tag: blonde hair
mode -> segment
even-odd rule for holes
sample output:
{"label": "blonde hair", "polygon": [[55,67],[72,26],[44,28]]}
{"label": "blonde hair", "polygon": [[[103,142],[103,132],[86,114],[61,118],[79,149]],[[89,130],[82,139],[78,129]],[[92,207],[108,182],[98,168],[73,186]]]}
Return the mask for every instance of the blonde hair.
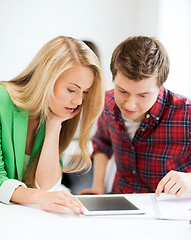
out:
{"label": "blonde hair", "polygon": [[[103,109],[104,99],[104,92],[102,74],[100,68],[99,60],[93,52],[86,44],[79,40],[70,37],[60,36],[53,39],[44,45],[29,65],[20,75],[8,82],[4,81],[0,83],[4,85],[7,89],[14,104],[21,108],[29,110],[31,116],[39,116],[42,122],[48,116],[49,110],[49,103],[52,96],[55,83],[58,78],[63,72],[77,64],[90,68],[94,74],[94,80],[92,86],[84,100],[82,110],[81,109],[82,115],[78,114],[73,118],[63,122],[60,135],[59,150],[60,156],[70,143],[77,128],[78,123],[80,120],[79,149],[80,147],[79,159],[72,160],[64,170],[66,172],[80,171],[86,168],[91,168],[91,161],[88,150],[88,146],[87,146],[91,129],[94,122],[101,113]],[[34,179],[40,153],[39,153],[33,161],[27,172],[29,176],[28,177],[27,183],[32,181],[34,184]]]}

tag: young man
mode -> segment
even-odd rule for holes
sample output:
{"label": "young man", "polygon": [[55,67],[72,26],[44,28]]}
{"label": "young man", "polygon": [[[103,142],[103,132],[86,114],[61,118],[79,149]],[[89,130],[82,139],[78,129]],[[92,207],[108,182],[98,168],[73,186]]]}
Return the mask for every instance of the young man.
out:
{"label": "young man", "polygon": [[81,194],[88,193],[100,194],[104,193],[104,180],[106,167],[109,159],[114,155],[117,167],[117,170],[113,184],[112,193],[140,193],[155,192],[158,197],[163,190],[169,194],[179,196],[185,192],[191,191],[191,101],[179,95],[173,93],[164,88],[162,84],[166,81],[169,71],[169,60],[165,49],[161,43],[153,38],[140,36],[136,37],[130,37],[123,42],[114,50],[111,61],[111,71],[113,76],[114,88],[106,93],[105,106],[104,110],[98,121],[98,129],[93,139],[94,177],[93,188],[82,191]]}

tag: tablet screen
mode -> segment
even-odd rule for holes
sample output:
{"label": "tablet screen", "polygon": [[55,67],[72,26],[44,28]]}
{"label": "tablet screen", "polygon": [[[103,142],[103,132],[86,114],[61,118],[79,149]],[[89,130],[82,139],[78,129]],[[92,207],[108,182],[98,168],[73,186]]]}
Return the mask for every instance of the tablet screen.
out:
{"label": "tablet screen", "polygon": [[98,196],[92,195],[90,196],[79,196],[78,198],[84,206],[86,209],[85,214],[104,214],[140,214],[141,212],[139,208],[122,196],[112,196],[114,195],[108,196]]}

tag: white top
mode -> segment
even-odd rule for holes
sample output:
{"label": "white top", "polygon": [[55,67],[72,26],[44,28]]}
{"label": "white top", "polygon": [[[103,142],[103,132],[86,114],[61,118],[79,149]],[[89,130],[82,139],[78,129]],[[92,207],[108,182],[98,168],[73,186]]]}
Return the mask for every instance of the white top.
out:
{"label": "white top", "polygon": [[10,204],[10,200],[16,188],[18,188],[20,186],[26,187],[26,185],[22,182],[19,181],[15,179],[9,179],[5,181],[4,181],[1,186],[0,189],[0,202],[7,203],[5,204]]}
{"label": "white top", "polygon": [[133,138],[137,130],[140,126],[141,122],[136,122],[132,120],[127,119],[123,117],[124,122],[127,129],[128,135],[130,140],[132,141]]}

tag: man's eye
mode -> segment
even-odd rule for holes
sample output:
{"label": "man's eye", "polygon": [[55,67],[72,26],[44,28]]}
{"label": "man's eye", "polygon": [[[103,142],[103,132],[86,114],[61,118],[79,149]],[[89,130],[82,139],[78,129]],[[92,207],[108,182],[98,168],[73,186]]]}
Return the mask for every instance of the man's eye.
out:
{"label": "man's eye", "polygon": [[126,91],[122,90],[119,89],[120,92],[122,93],[126,93]]}
{"label": "man's eye", "polygon": [[140,94],[139,96],[143,98],[145,98],[147,96]]}
{"label": "man's eye", "polygon": [[72,93],[76,91],[71,89],[70,89],[66,89],[68,90],[68,92]]}

